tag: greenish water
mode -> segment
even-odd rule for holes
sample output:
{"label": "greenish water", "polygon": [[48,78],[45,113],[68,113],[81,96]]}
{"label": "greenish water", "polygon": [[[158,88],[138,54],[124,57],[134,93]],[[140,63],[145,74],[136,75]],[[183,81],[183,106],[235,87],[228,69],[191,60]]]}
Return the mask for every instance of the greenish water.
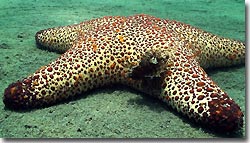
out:
{"label": "greenish water", "polygon": [[[41,29],[78,23],[85,20],[110,15],[122,15],[126,16],[141,13],[149,14],[157,17],[164,18],[173,19],[187,23],[218,35],[240,40],[245,42],[245,6],[243,0],[220,0],[216,1],[210,0],[150,0],[138,1],[102,0],[84,0],[53,1],[47,0],[40,1],[28,0],[24,1],[18,0],[2,0],[0,7],[0,92],[2,96],[5,88],[11,83],[19,79],[26,77],[40,67],[56,59],[59,55],[55,53],[41,50],[36,47],[34,40],[35,33]],[[119,87],[109,88],[105,88],[99,89],[83,94],[83,98],[77,100],[43,109],[36,110],[28,112],[17,112],[4,109],[4,104],[0,101],[0,137],[7,138],[44,138],[48,137],[59,138],[67,137],[84,138],[94,138],[98,137],[113,138],[212,138],[227,137],[210,132],[191,123],[179,115],[167,108],[165,104],[135,91],[125,88]],[[209,76],[238,103],[245,114],[245,66],[240,66],[223,69],[216,69],[208,71]],[[230,137],[245,138],[245,125],[242,133]]]}

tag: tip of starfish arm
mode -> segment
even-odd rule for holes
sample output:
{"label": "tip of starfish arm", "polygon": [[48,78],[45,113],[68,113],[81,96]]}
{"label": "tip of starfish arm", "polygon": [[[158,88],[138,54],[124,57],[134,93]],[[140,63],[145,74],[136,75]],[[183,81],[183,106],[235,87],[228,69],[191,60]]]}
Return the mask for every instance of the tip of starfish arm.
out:
{"label": "tip of starfish arm", "polygon": [[[28,85],[29,80],[27,79],[25,79],[21,81],[18,81],[9,85],[5,90],[3,98],[3,103],[5,104],[5,108],[7,108],[13,110],[24,110],[31,109],[35,107],[39,107],[44,105],[46,104],[42,102],[42,98],[36,98],[35,92],[29,91],[32,90],[29,83]],[[24,84],[25,83],[26,83],[28,84]]]}
{"label": "tip of starfish arm", "polygon": [[233,100],[229,99],[226,103],[218,103],[221,102],[226,102],[222,100],[214,101],[212,101],[208,104],[210,104],[210,108],[209,113],[210,111],[210,116],[206,119],[204,120],[207,120],[207,126],[213,130],[220,133],[233,132],[240,130],[243,126],[243,116],[244,116],[240,108]]}
{"label": "tip of starfish arm", "polygon": [[13,109],[20,109],[24,107],[25,107],[25,103],[23,98],[22,97],[22,93],[23,87],[22,89],[22,84],[19,80],[18,82],[10,84],[5,90],[3,98],[3,102],[4,102],[6,108]]}
{"label": "tip of starfish arm", "polygon": [[45,46],[42,44],[41,38],[42,34],[44,31],[45,30],[42,30],[38,31],[35,35],[35,39],[37,47],[41,48]]}
{"label": "tip of starfish arm", "polygon": [[43,30],[38,31],[35,35],[35,39],[37,47],[41,49],[46,50],[53,52],[56,52],[61,54],[65,52],[70,48],[74,45],[73,44],[77,37],[77,32],[74,31],[69,28],[70,27],[64,26],[66,27],[50,28]]}

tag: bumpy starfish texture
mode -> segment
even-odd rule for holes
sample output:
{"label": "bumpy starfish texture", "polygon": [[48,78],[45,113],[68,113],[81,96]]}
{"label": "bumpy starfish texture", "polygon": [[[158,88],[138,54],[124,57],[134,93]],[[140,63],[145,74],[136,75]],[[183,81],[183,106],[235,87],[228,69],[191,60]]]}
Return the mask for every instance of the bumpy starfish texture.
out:
{"label": "bumpy starfish texture", "polygon": [[37,32],[36,37],[36,41],[39,46],[46,49],[63,53],[58,59],[46,66],[41,67],[33,74],[23,79],[11,84],[5,91],[3,101],[6,107],[16,109],[33,108],[49,106],[94,88],[112,84],[120,84],[128,86],[153,96],[157,97],[165,102],[174,109],[196,122],[218,131],[229,132],[237,130],[241,128],[243,124],[243,114],[239,106],[221,89],[208,77],[203,68],[209,68],[242,64],[244,63],[245,55],[245,45],[239,41],[219,37],[186,24],[174,21],[156,18],[148,15],[135,15],[127,17],[113,16],[86,21],[76,25],[52,28]]}

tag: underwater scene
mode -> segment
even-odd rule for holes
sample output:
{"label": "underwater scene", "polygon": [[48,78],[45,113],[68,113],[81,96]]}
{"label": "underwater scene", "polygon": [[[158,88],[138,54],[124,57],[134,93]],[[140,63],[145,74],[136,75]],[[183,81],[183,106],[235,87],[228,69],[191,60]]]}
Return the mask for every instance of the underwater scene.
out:
{"label": "underwater scene", "polygon": [[235,138],[244,139],[246,135],[245,52],[245,0],[145,0],[128,1],[112,0],[69,0],[65,1],[55,0],[1,0],[0,5],[0,91],[1,96],[0,109],[0,138],[169,138]]}

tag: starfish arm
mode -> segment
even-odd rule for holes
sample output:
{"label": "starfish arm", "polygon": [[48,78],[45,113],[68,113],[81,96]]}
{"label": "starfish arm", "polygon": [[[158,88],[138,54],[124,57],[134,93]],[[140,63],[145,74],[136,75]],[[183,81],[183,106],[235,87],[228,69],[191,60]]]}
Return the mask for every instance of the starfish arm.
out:
{"label": "starfish arm", "polygon": [[194,50],[193,51],[197,60],[203,68],[225,67],[236,65],[244,64],[245,62],[245,44],[237,40],[235,40],[218,36],[213,34],[194,27],[184,23],[174,21],[170,21],[166,24],[175,31],[180,38],[181,39],[188,42],[191,46],[189,47]]}
{"label": "starfish arm", "polygon": [[[6,88],[3,101],[6,107],[14,109],[27,109],[44,107],[49,106],[69,98],[74,97],[83,92],[98,87],[109,84],[114,81],[116,73],[112,70],[106,68],[107,65],[104,63],[95,62],[95,58],[103,58],[99,56],[91,56],[94,54],[93,51],[80,51],[70,50],[65,53],[55,61],[46,66],[44,66],[39,69],[33,74],[24,79],[11,84],[8,88]],[[80,56],[79,60],[75,58],[71,58],[71,56],[76,57]],[[84,56],[79,55],[79,53],[83,54]]]}
{"label": "starfish arm", "polygon": [[89,62],[93,60],[93,57],[89,56],[92,53],[85,52],[86,57],[80,60],[69,58],[72,54],[72,50],[65,53],[55,61],[46,66],[44,66],[39,69],[33,74],[24,79],[11,84],[8,88],[6,88],[3,101],[6,107],[19,110],[20,109],[27,109],[43,107],[49,106],[73,96],[75,96],[79,93],[92,89],[93,87],[104,83],[97,82],[95,77],[92,77],[97,73],[93,70],[97,69]]}
{"label": "starfish arm", "polygon": [[212,81],[201,67],[200,67],[198,62],[192,57],[192,53],[187,50],[180,49],[174,54],[179,56],[168,60],[172,63],[168,65],[167,72],[166,76],[162,85],[163,89],[160,98],[179,112],[187,116],[191,119],[214,130],[221,132],[229,132],[241,128],[243,124],[243,114],[239,106],[221,89]]}
{"label": "starfish arm", "polygon": [[72,47],[74,43],[77,39],[79,35],[79,32],[78,32],[81,26],[82,25],[76,24],[78,25],[72,25],[59,27],[51,28],[43,30],[38,31],[35,36],[36,43],[38,48],[44,49],[55,52],[59,53],[63,53],[67,51],[68,49]]}
{"label": "starfish arm", "polygon": [[241,65],[245,63],[245,44],[239,41],[218,36],[212,35],[214,34],[204,32],[200,32],[199,37],[198,46],[196,47],[201,47],[200,50],[201,52],[200,57],[198,54],[197,60],[200,64],[202,67],[207,68],[222,67],[226,67],[238,65]]}

